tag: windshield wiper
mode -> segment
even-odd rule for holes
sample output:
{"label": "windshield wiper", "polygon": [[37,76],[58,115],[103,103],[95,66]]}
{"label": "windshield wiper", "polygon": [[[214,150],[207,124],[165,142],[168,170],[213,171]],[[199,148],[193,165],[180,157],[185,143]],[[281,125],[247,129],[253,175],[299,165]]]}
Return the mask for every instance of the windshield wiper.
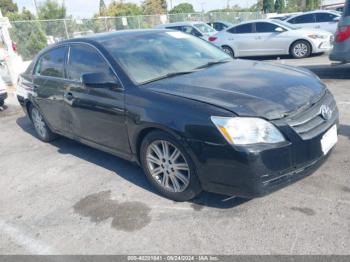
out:
{"label": "windshield wiper", "polygon": [[188,71],[184,71],[174,72],[168,73],[164,75],[162,75],[156,78],[142,82],[141,84],[145,84],[153,82],[164,79],[176,76],[181,75],[189,74],[198,71],[196,70],[190,70]]}
{"label": "windshield wiper", "polygon": [[200,69],[209,67],[213,65],[224,63],[230,62],[232,60],[230,59],[223,59],[221,60],[209,61],[209,62],[205,64],[195,68],[196,69]]}

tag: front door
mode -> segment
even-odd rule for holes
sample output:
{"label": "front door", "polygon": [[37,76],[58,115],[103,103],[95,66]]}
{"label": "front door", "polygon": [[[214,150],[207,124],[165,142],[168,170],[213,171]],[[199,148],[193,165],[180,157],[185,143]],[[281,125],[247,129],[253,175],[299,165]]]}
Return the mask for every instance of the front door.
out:
{"label": "front door", "polygon": [[69,49],[69,56],[67,66],[67,76],[68,80],[66,84],[64,98],[65,103],[68,110],[69,127],[76,136],[85,140],[117,151],[120,153],[130,154],[130,150],[125,119],[124,90],[119,83],[119,87],[100,87],[96,88],[86,87],[82,84],[81,79],[82,74],[89,73],[103,73],[112,82],[118,83],[116,76],[102,55],[92,46],[81,44],[72,44]]}
{"label": "front door", "polygon": [[256,42],[256,48],[259,53],[263,55],[280,55],[285,54],[288,49],[290,41],[286,38],[284,32],[277,32],[276,30],[277,28],[284,29],[273,23],[265,22],[255,22],[256,39],[255,44]]}

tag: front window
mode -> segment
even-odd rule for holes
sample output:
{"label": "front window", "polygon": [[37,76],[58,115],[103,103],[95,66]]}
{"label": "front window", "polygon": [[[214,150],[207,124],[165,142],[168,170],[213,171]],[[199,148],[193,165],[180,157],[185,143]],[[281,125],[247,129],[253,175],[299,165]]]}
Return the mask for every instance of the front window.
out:
{"label": "front window", "polygon": [[225,60],[229,61],[233,59],[218,48],[200,39],[181,32],[171,31],[167,32],[160,32],[130,35],[110,39],[100,42],[111,54],[116,61],[120,64],[129,76],[135,82],[139,84],[146,83],[170,74],[187,71],[191,71],[212,62]]}
{"label": "front window", "polygon": [[198,29],[200,32],[205,34],[208,33],[213,33],[217,31],[208,25],[204,23],[197,23],[199,24],[195,24],[194,27]]}

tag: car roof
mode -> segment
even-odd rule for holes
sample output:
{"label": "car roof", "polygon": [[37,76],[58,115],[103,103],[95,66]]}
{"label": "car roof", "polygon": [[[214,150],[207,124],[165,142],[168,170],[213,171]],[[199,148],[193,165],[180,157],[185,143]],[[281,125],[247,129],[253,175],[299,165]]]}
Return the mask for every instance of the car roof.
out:
{"label": "car roof", "polygon": [[136,29],[134,30],[124,30],[109,32],[99,33],[82,36],[61,41],[48,46],[40,51],[37,56],[40,56],[41,54],[46,52],[56,47],[66,44],[72,43],[76,43],[99,44],[109,40],[114,39],[123,38],[127,36],[135,36],[142,35],[153,34],[157,32],[163,32],[172,31],[168,29]]}
{"label": "car roof", "polygon": [[313,11],[304,12],[297,14],[293,15],[287,19],[285,20],[287,21],[292,19],[293,18],[303,15],[318,13],[329,13],[340,16],[342,15],[338,12],[330,10],[315,10]]}
{"label": "car roof", "polygon": [[157,25],[156,28],[162,28],[170,26],[176,26],[191,25],[191,26],[195,24],[203,23],[204,25],[204,22],[200,21],[186,21],[184,22],[179,22],[169,23]]}
{"label": "car roof", "polygon": [[233,26],[236,26],[246,24],[252,23],[265,22],[270,22],[274,23],[276,21],[273,19],[257,19],[255,20],[251,20],[242,22],[236,25]]}

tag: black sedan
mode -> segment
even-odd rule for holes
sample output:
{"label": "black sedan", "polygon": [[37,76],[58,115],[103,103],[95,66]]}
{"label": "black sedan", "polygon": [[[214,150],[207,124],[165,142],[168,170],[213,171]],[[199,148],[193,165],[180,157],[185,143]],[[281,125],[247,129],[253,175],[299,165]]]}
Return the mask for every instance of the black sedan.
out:
{"label": "black sedan", "polygon": [[234,60],[218,48],[198,38],[179,32],[168,30],[137,30],[94,35],[84,38],[68,40],[51,46],[39,53],[19,80],[19,84],[31,91],[27,99],[19,98],[20,102],[32,121],[39,138],[44,141],[50,141],[61,135],[140,164],[151,184],[163,195],[173,200],[184,201],[193,198],[203,190],[249,198],[263,195],[293,182],[309,174],[325,159],[337,141],[338,110],[334,98],[323,83],[311,72],[297,68],[252,61]]}

